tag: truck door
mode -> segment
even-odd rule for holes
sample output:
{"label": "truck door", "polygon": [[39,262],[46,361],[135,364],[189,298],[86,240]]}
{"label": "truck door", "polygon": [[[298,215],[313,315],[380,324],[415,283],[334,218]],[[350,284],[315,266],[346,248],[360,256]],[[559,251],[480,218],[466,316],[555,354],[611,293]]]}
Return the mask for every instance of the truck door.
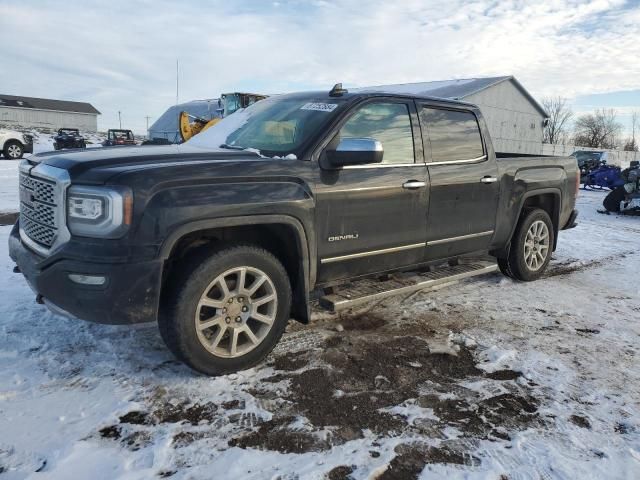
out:
{"label": "truck door", "polygon": [[494,158],[490,158],[482,138],[477,117],[472,110],[443,108],[426,104],[418,105],[425,141],[425,154],[431,185],[427,229],[427,256],[428,260],[448,257],[489,248],[494,233],[499,197],[499,186],[497,165]]}
{"label": "truck door", "polygon": [[[384,150],[382,163],[345,166],[341,168],[320,168],[316,194],[316,213],[318,260],[318,282],[322,282],[385,270],[421,262],[424,257],[428,195],[428,180],[415,104],[411,101],[377,98],[360,105],[344,119],[331,139],[328,149],[344,138],[370,138],[380,141]],[[321,153],[320,164],[324,165]]]}

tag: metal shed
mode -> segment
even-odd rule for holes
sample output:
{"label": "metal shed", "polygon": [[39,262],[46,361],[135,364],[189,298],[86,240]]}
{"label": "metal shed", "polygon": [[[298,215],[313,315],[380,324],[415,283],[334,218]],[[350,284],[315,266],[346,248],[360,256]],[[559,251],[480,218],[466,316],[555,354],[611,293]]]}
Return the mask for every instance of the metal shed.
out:
{"label": "metal shed", "polygon": [[101,113],[89,103],[72,101],[27,97],[0,94],[0,124],[6,126],[17,126],[31,128],[43,128],[54,130],[65,127],[76,128],[86,131],[97,132],[97,117]]}
{"label": "metal shed", "polygon": [[372,91],[413,94],[460,100],[475,104],[479,107],[487,123],[493,142],[495,150],[502,153],[514,153],[538,155],[542,153],[542,144],[544,124],[548,114],[543,108],[514,76],[502,76],[500,77],[476,78],[376,86],[356,89],[361,92]]}

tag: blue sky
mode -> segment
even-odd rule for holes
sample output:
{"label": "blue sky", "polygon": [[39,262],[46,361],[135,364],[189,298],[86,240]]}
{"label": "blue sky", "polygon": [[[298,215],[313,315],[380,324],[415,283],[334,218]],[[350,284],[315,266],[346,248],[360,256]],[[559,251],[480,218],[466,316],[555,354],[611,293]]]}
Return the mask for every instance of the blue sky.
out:
{"label": "blue sky", "polygon": [[401,2],[374,0],[184,1],[153,0],[134,1],[112,0],[108,3],[92,1],[3,0],[0,6],[0,56],[3,60],[0,93],[92,102],[103,114],[98,123],[103,130],[117,123],[117,111],[122,111],[124,125],[143,133],[147,114],[154,120],[175,102],[175,60],[180,59],[180,101],[216,97],[223,91],[245,90],[270,93],[329,87],[338,81],[356,86],[514,74],[536,98],[559,95],[573,100],[577,113],[610,106],[620,111],[620,119],[626,123],[633,107],[640,107],[640,0],[560,0],[538,1],[504,0],[405,0]]}

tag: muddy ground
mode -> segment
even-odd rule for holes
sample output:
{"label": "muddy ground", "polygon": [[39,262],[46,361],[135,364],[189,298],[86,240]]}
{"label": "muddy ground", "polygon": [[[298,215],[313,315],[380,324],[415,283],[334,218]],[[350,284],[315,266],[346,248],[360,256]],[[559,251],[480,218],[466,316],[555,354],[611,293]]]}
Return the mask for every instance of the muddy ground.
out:
{"label": "muddy ground", "polygon": [[[312,329],[292,325],[285,345],[274,352],[266,366],[274,369],[257,385],[252,385],[244,391],[248,399],[194,404],[186,400],[167,402],[167,392],[159,392],[144,401],[150,406],[147,411],[132,411],[120,417],[118,422],[101,429],[97,434],[131,449],[138,449],[151,442],[159,424],[180,423],[181,427],[171,440],[176,450],[215,438],[220,447],[226,446],[297,454],[315,451],[326,451],[356,439],[366,439],[370,456],[374,458],[380,455],[378,447],[384,439],[397,437],[417,439],[396,445],[394,459],[378,479],[416,479],[426,464],[478,465],[482,460],[473,454],[478,440],[508,443],[513,432],[545,423],[539,412],[534,383],[523,379],[519,371],[503,370],[486,373],[478,367],[477,346],[462,336],[451,341],[450,328],[464,324],[464,319],[453,317],[444,323],[435,314],[389,320],[370,311],[317,321]],[[350,478],[357,466],[344,465],[327,472],[328,479]],[[315,334],[315,346],[300,350],[295,347],[296,333],[309,339],[311,331]],[[271,413],[269,419],[244,409],[250,403],[260,405]],[[483,382],[482,393],[463,384]],[[439,439],[437,448],[419,438]]]}

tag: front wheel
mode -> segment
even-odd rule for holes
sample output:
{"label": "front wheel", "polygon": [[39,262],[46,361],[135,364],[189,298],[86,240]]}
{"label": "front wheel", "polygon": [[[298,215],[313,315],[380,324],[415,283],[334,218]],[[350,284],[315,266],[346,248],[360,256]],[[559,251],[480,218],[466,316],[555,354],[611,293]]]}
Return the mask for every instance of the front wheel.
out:
{"label": "front wheel", "polygon": [[498,263],[501,270],[504,274],[512,278],[523,281],[532,281],[542,277],[550,261],[555,239],[555,234],[551,220],[547,212],[541,209],[534,209],[528,211],[521,217],[512,240],[510,252],[507,259],[499,259]]}
{"label": "front wheel", "polygon": [[178,358],[197,371],[209,375],[220,375],[252,367],[262,361],[273,349],[282,335],[289,319],[291,304],[291,288],[287,273],[280,261],[268,251],[254,246],[240,246],[222,250],[182,272],[169,288],[166,306],[159,318],[159,326],[162,337],[169,348]]}

